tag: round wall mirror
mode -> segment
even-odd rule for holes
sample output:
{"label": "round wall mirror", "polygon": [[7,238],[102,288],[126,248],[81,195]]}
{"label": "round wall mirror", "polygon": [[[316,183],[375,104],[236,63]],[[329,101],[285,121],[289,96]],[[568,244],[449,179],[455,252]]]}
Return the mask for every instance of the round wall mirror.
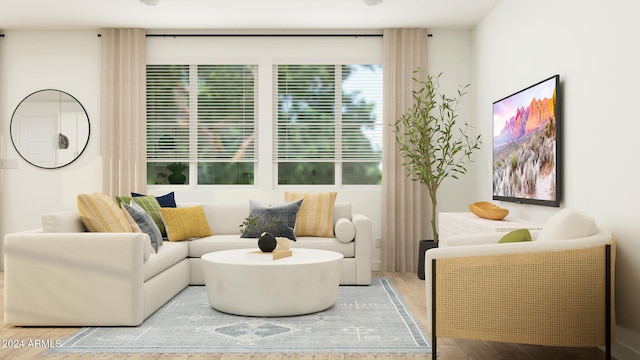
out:
{"label": "round wall mirror", "polygon": [[37,167],[50,169],[63,167],[73,162],[82,154],[88,143],[90,132],[90,125],[88,116],[83,106],[76,98],[65,92],[53,89],[46,89],[34,92],[23,99],[16,108],[11,119],[10,130],[12,142],[17,152],[24,160]]}

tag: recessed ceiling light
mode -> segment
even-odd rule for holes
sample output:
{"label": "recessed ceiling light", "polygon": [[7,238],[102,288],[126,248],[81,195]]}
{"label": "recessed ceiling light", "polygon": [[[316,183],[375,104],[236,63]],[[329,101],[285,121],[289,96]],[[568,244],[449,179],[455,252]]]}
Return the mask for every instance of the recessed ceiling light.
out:
{"label": "recessed ceiling light", "polygon": [[384,1],[382,0],[364,0],[364,3],[370,6],[373,6],[381,4]]}
{"label": "recessed ceiling light", "polygon": [[158,4],[159,2],[159,0],[139,0],[140,2],[141,3],[148,6],[154,6]]}

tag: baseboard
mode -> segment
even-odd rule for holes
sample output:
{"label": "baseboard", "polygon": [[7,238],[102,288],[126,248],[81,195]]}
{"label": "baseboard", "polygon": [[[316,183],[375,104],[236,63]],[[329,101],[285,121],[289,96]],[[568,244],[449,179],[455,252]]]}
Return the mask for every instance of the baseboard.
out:
{"label": "baseboard", "polygon": [[[624,344],[622,344],[616,341],[612,347],[612,356],[619,360],[640,360],[640,354],[639,352]],[[604,348],[603,349],[604,352]]]}
{"label": "baseboard", "polygon": [[381,261],[372,261],[371,264],[371,270],[374,271],[381,271]]}

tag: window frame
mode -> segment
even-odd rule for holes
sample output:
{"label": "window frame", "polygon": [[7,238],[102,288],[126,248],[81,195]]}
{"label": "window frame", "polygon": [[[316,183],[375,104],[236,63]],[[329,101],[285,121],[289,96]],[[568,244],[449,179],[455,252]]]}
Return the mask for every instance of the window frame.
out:
{"label": "window frame", "polygon": [[[338,30],[335,37],[325,31],[318,37],[318,32],[308,31],[306,36],[298,31],[294,32],[283,31],[275,36],[265,36],[261,34],[241,36],[227,36],[213,32],[204,36],[147,36],[146,48],[147,64],[219,64],[242,63],[258,65],[258,125],[259,141],[258,152],[259,160],[254,170],[254,185],[196,185],[192,179],[189,185],[161,185],[151,184],[147,186],[150,191],[159,193],[173,190],[186,191],[189,196],[201,196],[201,194],[213,194],[224,197],[232,196],[250,196],[244,194],[257,194],[270,193],[274,190],[298,188],[304,190],[343,189],[348,191],[369,189],[380,190],[380,185],[309,185],[278,185],[275,181],[274,162],[269,160],[272,150],[272,101],[271,97],[272,91],[272,65],[279,63],[333,64],[338,63],[383,64],[383,44],[382,31],[378,32],[380,36],[345,36]],[[147,34],[166,34],[161,30],[152,31]],[[251,193],[245,191],[252,188]]]}

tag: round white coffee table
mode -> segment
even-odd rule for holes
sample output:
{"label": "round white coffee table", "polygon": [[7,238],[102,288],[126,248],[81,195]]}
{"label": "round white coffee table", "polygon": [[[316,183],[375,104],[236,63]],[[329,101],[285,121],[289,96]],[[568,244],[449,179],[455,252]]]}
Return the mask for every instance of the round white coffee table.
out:
{"label": "round white coffee table", "polygon": [[320,311],[332,306],[336,299],[341,273],[343,255],[332,251],[308,249],[292,249],[292,256],[274,260],[270,254],[260,253],[258,249],[237,249],[209,253],[202,256],[205,282],[210,305],[217,310],[227,313],[249,316],[288,316],[306,314]]}

